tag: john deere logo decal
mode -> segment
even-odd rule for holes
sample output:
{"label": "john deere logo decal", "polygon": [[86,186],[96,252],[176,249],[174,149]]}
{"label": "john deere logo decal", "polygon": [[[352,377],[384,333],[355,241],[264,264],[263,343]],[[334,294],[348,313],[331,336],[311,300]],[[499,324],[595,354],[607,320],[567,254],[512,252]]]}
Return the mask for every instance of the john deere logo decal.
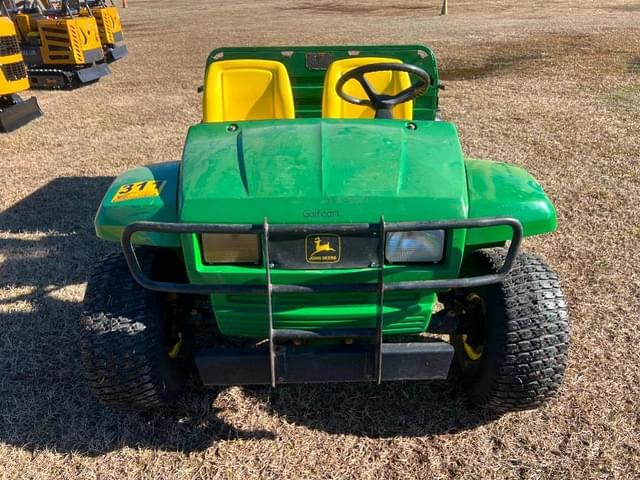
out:
{"label": "john deere logo decal", "polygon": [[338,235],[328,234],[316,234],[312,235],[307,235],[305,242],[305,249],[306,261],[309,263],[336,263],[340,261],[341,251],[341,240]]}

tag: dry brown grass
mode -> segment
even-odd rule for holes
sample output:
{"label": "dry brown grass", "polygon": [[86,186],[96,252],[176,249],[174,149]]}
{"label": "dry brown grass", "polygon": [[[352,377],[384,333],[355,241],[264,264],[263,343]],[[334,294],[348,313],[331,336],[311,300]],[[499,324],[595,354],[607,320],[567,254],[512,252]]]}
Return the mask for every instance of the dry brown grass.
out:
{"label": "dry brown grass", "polygon": [[[0,140],[3,175],[0,179],[0,478],[352,478],[638,478],[640,474],[639,268],[640,128],[640,11],[635,1],[453,1],[448,18],[437,17],[437,1],[342,2],[314,1],[157,2],[133,0],[123,19],[131,57],[113,66],[114,75],[82,91],[37,93],[47,116]],[[90,264],[113,247],[94,239],[91,217],[111,177],[127,167],[179,157],[187,125],[198,121],[199,86],[206,53],[218,45],[426,42],[434,47],[449,85],[441,100],[445,116],[458,124],[466,154],[517,163],[533,172],[559,207],[560,230],[555,234],[526,241],[526,247],[544,256],[559,271],[572,309],[573,341],[567,377],[559,399],[540,410],[493,419],[465,409],[453,385],[441,383],[371,386],[302,386],[277,389],[231,388],[209,393],[194,386],[176,409],[142,418],[110,412],[95,401],[79,378],[77,320]]]}

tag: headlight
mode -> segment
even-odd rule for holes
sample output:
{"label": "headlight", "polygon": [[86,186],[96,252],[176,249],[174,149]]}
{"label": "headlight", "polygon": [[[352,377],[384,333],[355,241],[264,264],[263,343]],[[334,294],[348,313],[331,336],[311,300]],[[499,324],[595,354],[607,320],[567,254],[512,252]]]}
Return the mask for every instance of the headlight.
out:
{"label": "headlight", "polygon": [[256,264],[259,262],[259,239],[258,235],[252,234],[202,234],[202,246],[204,261],[209,264],[251,263]]}
{"label": "headlight", "polygon": [[386,241],[386,258],[389,263],[407,263],[422,262],[435,263],[439,262],[443,259],[445,234],[445,230],[428,230],[426,231],[418,231],[398,232],[388,233]]}

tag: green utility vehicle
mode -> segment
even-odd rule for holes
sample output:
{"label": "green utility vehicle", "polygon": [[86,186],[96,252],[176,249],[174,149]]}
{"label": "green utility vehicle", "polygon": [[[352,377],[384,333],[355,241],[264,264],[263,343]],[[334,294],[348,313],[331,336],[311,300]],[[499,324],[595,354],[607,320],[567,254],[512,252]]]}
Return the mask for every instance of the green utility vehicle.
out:
{"label": "green utility vehicle", "polygon": [[98,263],[88,285],[81,325],[83,371],[94,394],[111,408],[146,411],[178,398],[190,372],[195,369],[205,385],[283,384],[313,382],[369,382],[446,379],[452,369],[471,403],[500,412],[537,407],[557,392],[565,370],[569,337],[568,313],[557,277],[541,259],[520,251],[522,237],[555,231],[557,213],[540,185],[523,169],[504,163],[464,158],[455,126],[438,118],[439,77],[433,51],[422,46],[230,48],[213,51],[208,58],[203,91],[203,121],[189,129],[182,160],[127,170],[114,181],[100,205],[95,222],[98,237],[121,244],[122,249]]}

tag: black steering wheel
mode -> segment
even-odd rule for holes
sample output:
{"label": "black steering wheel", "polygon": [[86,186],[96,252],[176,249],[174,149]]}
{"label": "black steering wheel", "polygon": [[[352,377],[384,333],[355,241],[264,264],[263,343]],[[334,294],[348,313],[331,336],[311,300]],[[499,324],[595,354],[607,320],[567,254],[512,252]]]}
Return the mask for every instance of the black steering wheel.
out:
{"label": "black steering wheel", "polygon": [[[402,63],[374,63],[355,68],[342,75],[336,85],[336,91],[339,97],[352,104],[373,108],[376,113],[374,118],[387,119],[392,119],[392,110],[395,106],[415,99],[423,95],[431,84],[431,79],[428,73],[422,69],[414,65]],[[367,73],[393,71],[405,72],[419,79],[409,87],[394,95],[387,95],[376,92],[366,78]],[[368,99],[354,97],[344,92],[344,85],[349,81],[354,79],[359,82],[367,95]]]}

